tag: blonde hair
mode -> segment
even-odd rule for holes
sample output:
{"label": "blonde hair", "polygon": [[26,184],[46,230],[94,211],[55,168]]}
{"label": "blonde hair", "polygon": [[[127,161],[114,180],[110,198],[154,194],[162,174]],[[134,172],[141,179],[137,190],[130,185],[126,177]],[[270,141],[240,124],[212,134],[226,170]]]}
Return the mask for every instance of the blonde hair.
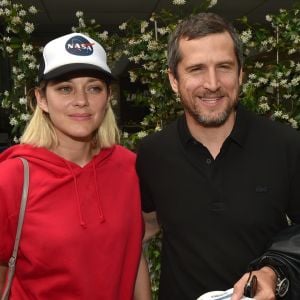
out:
{"label": "blonde hair", "polygon": [[[59,143],[54,127],[51,120],[46,112],[45,112],[35,103],[34,107],[34,112],[21,138],[20,139],[20,143],[33,145],[39,147],[44,147],[50,149],[57,147]],[[120,137],[119,132],[114,113],[110,104],[108,103],[104,118],[100,126],[96,132],[94,137],[93,144],[94,147],[106,148],[110,147],[119,142]],[[36,102],[34,95],[33,97],[34,91],[33,89],[28,96],[29,104],[32,109],[33,107],[33,102]],[[41,93],[43,92],[45,93],[47,82],[42,82],[39,88]]]}

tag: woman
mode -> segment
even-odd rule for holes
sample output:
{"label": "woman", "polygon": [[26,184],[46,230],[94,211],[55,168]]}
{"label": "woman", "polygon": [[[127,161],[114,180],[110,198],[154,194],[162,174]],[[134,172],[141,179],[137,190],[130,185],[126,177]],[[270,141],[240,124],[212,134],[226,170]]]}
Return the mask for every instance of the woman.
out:
{"label": "woman", "polygon": [[135,171],[135,155],[128,150],[116,144],[118,140],[118,131],[113,113],[109,103],[111,91],[110,85],[113,77],[106,61],[106,54],[100,44],[88,37],[78,33],[72,33],[51,41],[45,46],[39,77],[39,86],[34,90],[36,105],[33,115],[21,139],[21,144],[12,147],[3,152],[0,157],[0,261],[3,265],[7,263],[12,252],[16,229],[23,181],[22,171],[23,167],[18,157],[24,157],[29,161],[30,171],[29,194],[10,299],[108,299],[150,299],[149,279],[145,262],[141,254],[142,237],[143,233],[139,194],[138,181]]}

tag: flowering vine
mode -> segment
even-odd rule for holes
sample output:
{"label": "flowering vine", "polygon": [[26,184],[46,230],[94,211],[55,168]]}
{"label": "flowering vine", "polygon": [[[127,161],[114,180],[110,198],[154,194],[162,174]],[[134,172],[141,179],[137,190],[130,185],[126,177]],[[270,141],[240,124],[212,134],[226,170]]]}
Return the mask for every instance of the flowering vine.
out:
{"label": "flowering vine", "polygon": [[[4,24],[4,29],[3,33],[0,33],[0,50],[4,58],[8,60],[11,67],[10,72],[11,81],[9,90],[5,90],[0,96],[2,107],[8,110],[10,115],[10,124],[13,129],[13,133],[17,137],[30,117],[26,107],[26,95],[30,86],[31,88],[35,79],[38,67],[37,60],[39,49],[32,44],[32,34],[35,28],[33,23],[31,21],[32,15],[37,14],[37,10],[33,5],[26,9],[21,4],[13,3],[8,0],[2,0],[0,3],[0,16]],[[17,143],[17,138],[15,140]]]}
{"label": "flowering vine", "polygon": [[[125,87],[123,92],[128,102],[145,109],[145,113],[140,121],[136,126],[136,132],[122,132],[122,144],[134,150],[137,142],[149,133],[161,130],[168,123],[182,113],[182,107],[178,98],[171,89],[167,74],[167,60],[166,53],[168,36],[187,12],[181,9],[188,1],[184,0],[172,0],[176,12],[165,11],[155,12],[148,20],[129,20],[119,25],[119,30],[112,34],[105,30],[93,19],[87,19],[82,11],[75,12],[78,23],[70,29],[75,32],[80,32],[90,36],[101,43],[107,51],[109,65],[113,69],[121,58],[127,57],[129,63],[127,67],[128,76],[131,86]],[[276,14],[266,16],[267,26],[250,24],[246,18],[237,21],[242,28],[240,35],[244,45],[245,63],[244,71],[245,79],[241,91],[240,99],[248,108],[273,119],[287,123],[294,128],[298,128],[300,122],[300,12],[298,8],[288,9],[282,9]],[[35,86],[38,68],[38,59],[41,49],[31,41],[35,26],[32,22],[32,16],[38,12],[34,6],[26,7],[18,3],[13,4],[11,0],[0,0],[0,16],[3,29],[0,33],[0,51],[5,60],[9,60],[11,81],[9,87],[0,94],[0,103],[10,116],[9,122],[16,142],[30,116],[27,107],[26,95],[29,88]],[[149,262],[154,299],[157,297],[160,264],[159,260],[160,240],[159,236],[151,243],[147,244],[145,249]],[[204,11],[213,7],[217,4],[217,0],[207,0],[201,2],[200,6],[193,9],[193,13]],[[111,101],[117,111],[118,108],[118,94]]]}

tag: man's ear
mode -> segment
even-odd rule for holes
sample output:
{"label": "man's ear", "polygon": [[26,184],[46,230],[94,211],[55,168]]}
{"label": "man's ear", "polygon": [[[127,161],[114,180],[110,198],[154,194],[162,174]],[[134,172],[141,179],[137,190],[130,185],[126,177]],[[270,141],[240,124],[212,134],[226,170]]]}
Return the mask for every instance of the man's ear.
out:
{"label": "man's ear", "polygon": [[35,97],[37,102],[37,104],[40,108],[42,110],[45,112],[49,112],[48,107],[48,105],[45,94],[39,89],[37,87],[34,92],[35,93]]}
{"label": "man's ear", "polygon": [[241,86],[242,85],[244,76],[243,70],[241,67],[239,74],[239,85]]}
{"label": "man's ear", "polygon": [[171,71],[172,70],[168,69],[168,75],[170,83],[171,86],[173,91],[177,94],[178,94],[178,82],[175,76]]}

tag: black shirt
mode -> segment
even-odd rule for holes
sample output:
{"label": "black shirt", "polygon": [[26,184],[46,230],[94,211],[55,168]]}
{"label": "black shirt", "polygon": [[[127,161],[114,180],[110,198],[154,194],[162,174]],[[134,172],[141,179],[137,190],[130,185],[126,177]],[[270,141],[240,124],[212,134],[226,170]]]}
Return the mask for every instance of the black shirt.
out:
{"label": "black shirt", "polygon": [[224,143],[218,156],[214,160],[207,149],[190,135],[184,115],[162,131],[146,138],[142,141],[138,151],[137,168],[141,184],[143,210],[147,212],[156,211],[163,231],[160,295],[160,299],[166,300],[175,299],[195,299],[207,291],[229,289],[244,274],[250,261],[261,255],[268,246],[271,239],[278,231],[286,226],[286,213],[297,222],[300,214],[300,136],[297,131],[285,125],[256,116],[239,105],[233,130]]}

